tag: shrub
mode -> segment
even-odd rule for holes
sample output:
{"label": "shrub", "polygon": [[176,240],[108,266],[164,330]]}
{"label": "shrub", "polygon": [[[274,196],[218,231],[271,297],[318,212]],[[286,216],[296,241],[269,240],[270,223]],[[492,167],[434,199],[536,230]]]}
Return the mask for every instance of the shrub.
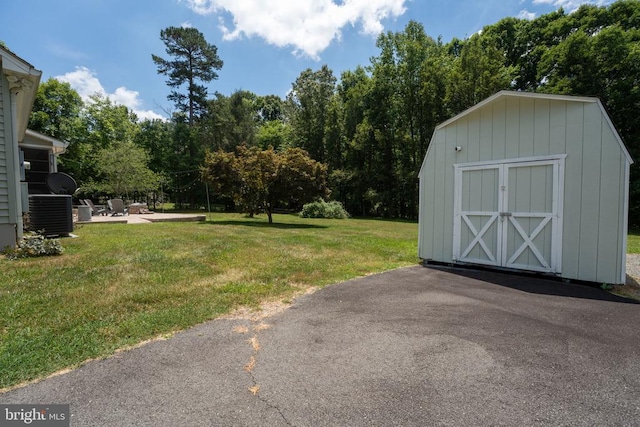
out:
{"label": "shrub", "polygon": [[60,239],[46,239],[42,234],[36,233],[26,233],[15,248],[9,248],[5,249],[4,253],[7,258],[13,260],[21,258],[60,255],[64,250],[59,240]]}
{"label": "shrub", "polygon": [[350,217],[348,213],[340,202],[336,201],[325,202],[323,199],[304,205],[302,210],[299,215],[304,218],[320,218],[343,219]]}

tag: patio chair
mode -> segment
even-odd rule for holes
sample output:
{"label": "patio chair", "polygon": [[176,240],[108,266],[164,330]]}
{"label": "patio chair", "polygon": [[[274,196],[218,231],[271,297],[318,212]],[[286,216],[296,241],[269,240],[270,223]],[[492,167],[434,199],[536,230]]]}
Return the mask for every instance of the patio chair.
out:
{"label": "patio chair", "polygon": [[102,205],[94,205],[94,203],[89,199],[83,199],[82,201],[88,206],[91,208],[92,212],[92,216],[103,215],[107,215],[108,211],[107,212],[107,208]]}
{"label": "patio chair", "polygon": [[128,210],[124,205],[124,203],[122,199],[109,199],[108,202],[109,209],[111,213],[111,216],[115,216],[120,214],[124,216],[128,214]]}

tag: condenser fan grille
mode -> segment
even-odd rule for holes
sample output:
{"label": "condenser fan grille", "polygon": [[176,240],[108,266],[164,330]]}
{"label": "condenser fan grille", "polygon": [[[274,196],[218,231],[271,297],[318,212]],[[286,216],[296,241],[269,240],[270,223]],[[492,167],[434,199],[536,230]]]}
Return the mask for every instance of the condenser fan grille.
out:
{"label": "condenser fan grille", "polygon": [[41,232],[46,236],[68,236],[73,230],[73,220],[72,195],[77,189],[77,185],[74,179],[70,176],[66,174],[57,172],[48,174],[45,180],[47,186],[53,194],[45,195],[29,195],[30,230],[34,231]]}

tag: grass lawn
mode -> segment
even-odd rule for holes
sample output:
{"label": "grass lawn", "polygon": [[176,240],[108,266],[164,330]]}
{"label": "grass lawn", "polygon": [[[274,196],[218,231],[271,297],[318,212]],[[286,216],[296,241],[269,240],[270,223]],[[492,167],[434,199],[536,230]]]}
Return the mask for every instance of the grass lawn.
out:
{"label": "grass lawn", "polygon": [[[633,278],[632,280],[627,280],[627,284],[623,286],[614,286],[612,290],[613,293],[621,296],[634,299],[640,301],[640,284],[636,283],[637,278]],[[636,229],[634,230],[630,230],[627,237],[627,254],[640,254],[640,230]]]}
{"label": "grass lawn", "polygon": [[61,256],[10,261],[0,258],[0,389],[47,375],[63,368],[76,366],[88,359],[110,355],[117,349],[213,319],[240,306],[257,307],[266,300],[286,301],[305,288],[325,285],[368,274],[417,263],[417,223],[375,220],[311,220],[289,215],[274,215],[274,225],[268,225],[265,216],[250,220],[238,214],[214,213],[212,221],[205,223],[95,224],[77,227],[75,233],[80,237],[61,239],[66,252]]}
{"label": "grass lawn", "polygon": [[627,241],[627,253],[632,254],[640,254],[640,230],[630,230],[628,234]]}

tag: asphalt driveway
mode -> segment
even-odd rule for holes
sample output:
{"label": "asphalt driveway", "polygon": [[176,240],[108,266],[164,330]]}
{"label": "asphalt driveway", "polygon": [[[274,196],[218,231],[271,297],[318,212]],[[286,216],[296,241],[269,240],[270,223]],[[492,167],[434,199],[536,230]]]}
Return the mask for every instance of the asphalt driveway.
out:
{"label": "asphalt driveway", "polygon": [[0,403],[69,403],[72,411],[71,426],[245,426],[332,426],[395,425],[399,426],[522,425],[638,425],[640,418],[640,306],[593,288],[497,273],[430,269],[416,266],[334,285],[298,299],[290,309],[266,319],[222,319],[203,324],[162,341],[156,341],[105,360],[91,362],[77,370],[0,395]]}

